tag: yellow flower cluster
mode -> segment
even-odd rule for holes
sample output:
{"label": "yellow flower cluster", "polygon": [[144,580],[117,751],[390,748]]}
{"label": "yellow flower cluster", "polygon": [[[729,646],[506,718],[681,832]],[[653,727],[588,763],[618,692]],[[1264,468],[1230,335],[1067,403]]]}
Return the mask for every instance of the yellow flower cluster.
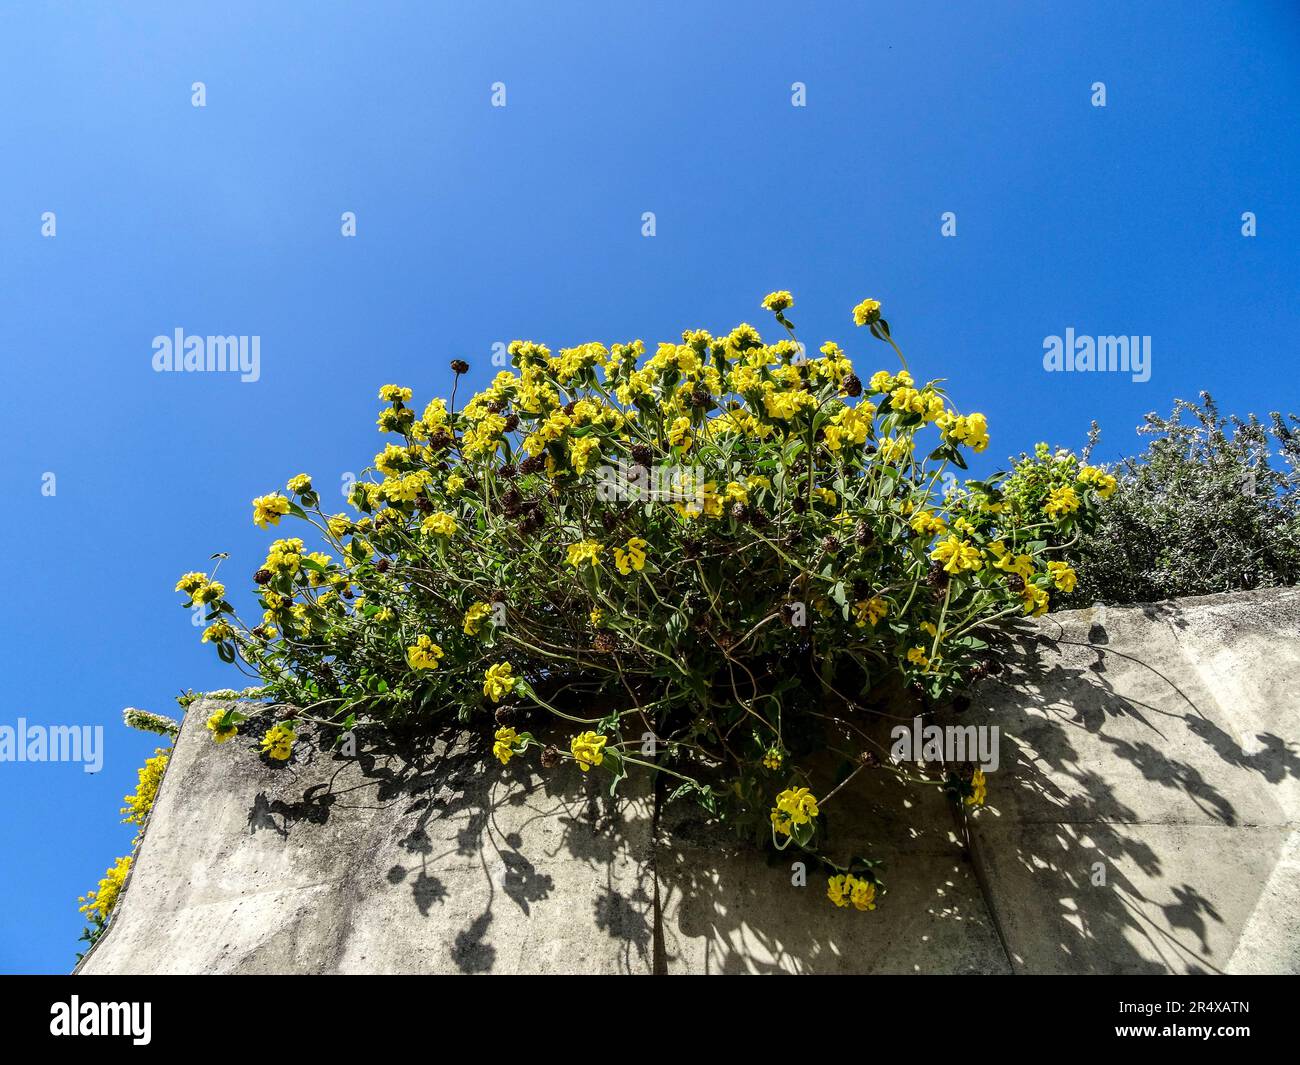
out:
{"label": "yellow flower cluster", "polygon": [[107,870],[104,877],[99,881],[97,889],[91,891],[77,900],[83,905],[78,910],[101,922],[106,921],[115,907],[131,868],[133,860],[132,856],[124,856],[116,860],[113,866]]}
{"label": "yellow flower cluster", "polygon": [[516,679],[513,674],[513,666],[508,662],[502,662],[489,667],[485,673],[483,692],[485,696],[493,702],[499,702],[515,688]]}
{"label": "yellow flower cluster", "polygon": [[275,724],[268,729],[261,740],[261,749],[271,759],[284,762],[290,758],[293,745],[296,739],[296,732],[286,723],[281,722]]}
{"label": "yellow flower cluster", "polygon": [[123,822],[142,826],[156,799],[171,753],[163,748],[157,748],[153,757],[149,758],[138,772],[138,784],[134,793],[124,797],[125,806],[119,811],[125,815]]}
{"label": "yellow flower cluster", "polygon": [[290,501],[278,493],[267,495],[253,499],[254,517],[254,523],[259,527],[264,529],[279,522],[281,518],[290,512]]}
{"label": "yellow flower cluster", "polygon": [[505,766],[516,753],[516,748],[520,741],[520,736],[513,727],[502,727],[497,729],[494,738],[493,755]]}
{"label": "yellow flower cluster", "polygon": [[642,571],[645,567],[648,542],[640,537],[632,537],[627,542],[625,547],[614,547],[615,564],[620,574],[627,575],[634,571]]}
{"label": "yellow flower cluster", "polygon": [[407,647],[406,652],[407,662],[413,670],[435,670],[444,656],[444,652],[441,646],[437,644],[427,634],[422,634],[416,637],[416,643]]}
{"label": "yellow flower cluster", "polygon": [[829,878],[827,896],[836,907],[844,908],[850,905],[860,911],[875,910],[876,885],[868,880],[846,873]]}
{"label": "yellow flower cluster", "polygon": [[807,787],[785,789],[776,797],[775,805],[770,812],[770,820],[775,832],[788,836],[791,834],[792,826],[808,824],[819,814],[818,802]]}
{"label": "yellow flower cluster", "polygon": [[604,758],[604,750],[608,738],[593,731],[586,731],[573,737],[571,741],[571,752],[574,759],[583,773],[587,772],[593,767],[602,765]]}

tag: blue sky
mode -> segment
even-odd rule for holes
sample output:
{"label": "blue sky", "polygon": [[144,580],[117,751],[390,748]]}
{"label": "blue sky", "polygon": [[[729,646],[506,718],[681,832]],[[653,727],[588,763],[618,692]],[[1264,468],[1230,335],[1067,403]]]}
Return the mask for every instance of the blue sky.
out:
{"label": "blue sky", "polygon": [[[878,298],[917,376],[947,378],[957,405],[989,415],[992,464],[1041,440],[1077,445],[1094,417],[1104,425],[1101,459],[1136,450],[1140,415],[1209,388],[1230,412],[1300,407],[1294,373],[1300,324],[1296,166],[1300,158],[1300,12],[1292,3],[1033,4],[491,3],[5,4],[0,15],[0,470],[8,514],[0,639],[10,681],[0,723],[104,724],[107,760],[93,776],[75,765],[0,764],[0,971],[67,971],[81,926],[75,902],[131,840],[116,811],[154,743],[119,724],[125,704],[172,712],[177,691],[241,685],[205,646],[172,591],[177,575],[229,550],[228,584],[242,589],[268,539],[251,525],[249,501],[305,470],[329,496],[378,451],[376,389],[389,381],[414,387],[419,402],[450,388],[449,358],[465,357],[483,383],[493,342],[529,337],[556,347],[588,340],[675,339],[683,328],[770,324],[756,304],[770,289],[791,288],[803,340],[839,339],[866,371],[889,365],[884,349],[850,324],[849,309],[865,296]],[[261,378],[152,372],[152,339],[175,330],[261,337]],[[1043,339],[1065,332],[1151,336],[1152,378],[1043,372]],[[340,235],[342,212],[357,213],[357,237]],[[941,237],[941,214],[957,214],[957,236]],[[507,107],[491,107],[492,83],[505,83]],[[1244,211],[1256,213],[1258,236],[1241,235]],[[193,82],[206,83],[206,107],[191,106]],[[792,83],[806,84],[806,107],[791,106]],[[55,212],[56,237],[42,237],[41,215]],[[645,211],[656,213],[656,236],[641,236]],[[1106,84],[1106,107],[1090,103],[1096,81]]]}

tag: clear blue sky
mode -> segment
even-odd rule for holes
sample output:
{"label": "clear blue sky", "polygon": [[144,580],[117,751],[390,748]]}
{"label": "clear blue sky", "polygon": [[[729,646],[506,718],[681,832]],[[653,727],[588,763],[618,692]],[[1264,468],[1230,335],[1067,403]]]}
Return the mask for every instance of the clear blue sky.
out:
{"label": "clear blue sky", "polygon": [[[171,712],[176,691],[240,685],[240,677],[201,645],[172,588],[178,574],[227,549],[229,584],[243,588],[268,539],[251,526],[249,500],[306,470],[327,493],[378,451],[376,388],[390,381],[412,386],[421,401],[450,387],[449,358],[466,357],[482,383],[492,343],[526,336],[556,347],[587,340],[674,339],[685,326],[724,331],[743,320],[767,327],[757,301],[772,288],[791,288],[804,340],[841,339],[867,371],[886,364],[883,349],[850,325],[850,306],[876,296],[919,375],[947,377],[959,405],[988,413],[995,461],[1041,440],[1077,444],[1094,416],[1106,430],[1102,459],[1136,449],[1140,415],[1207,388],[1232,412],[1298,407],[1300,14],[1295,3],[1036,4],[494,3],[5,4],[0,14],[0,466],[7,516],[0,640],[10,684],[0,721],[106,725],[106,765],[96,776],[73,766],[0,764],[0,971],[66,971],[82,924],[74,901],[130,843],[116,810],[153,742],[120,726],[124,704]],[[175,330],[261,336],[261,381],[151,371],[151,340]],[[1152,336],[1152,379],[1043,372],[1043,338],[1065,331]],[[358,237],[340,236],[341,212],[357,212]],[[957,237],[939,235],[944,211],[957,213]],[[1242,212],[1256,212],[1258,236],[1241,236]],[[207,107],[191,107],[192,82],[206,83]],[[807,84],[807,107],[790,106],[794,81]],[[495,81],[507,85],[507,107],[489,106]],[[644,211],[656,212],[657,236],[641,237]],[[1093,82],[1106,83],[1107,107],[1091,106]],[[40,235],[45,211],[56,212],[57,237]],[[57,475],[57,495],[41,495],[44,473]]]}

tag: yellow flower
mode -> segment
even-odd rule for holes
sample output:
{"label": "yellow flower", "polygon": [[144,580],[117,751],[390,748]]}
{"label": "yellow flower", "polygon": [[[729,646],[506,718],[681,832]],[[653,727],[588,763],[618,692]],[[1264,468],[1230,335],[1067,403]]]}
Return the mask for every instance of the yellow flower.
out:
{"label": "yellow flower", "polygon": [[99,881],[97,890],[93,890],[77,900],[85,904],[80,907],[79,912],[86,913],[96,920],[105,921],[114,909],[131,868],[133,860],[131,856],[125,856],[117,859],[114,865],[107,870],[105,876]]}
{"label": "yellow flower", "polygon": [[478,634],[485,619],[491,615],[492,609],[490,604],[480,601],[474,603],[465,614],[463,621],[463,632],[467,635],[473,636]]}
{"label": "yellow flower", "polygon": [[859,601],[854,605],[855,623],[858,627],[865,627],[869,624],[873,627],[888,614],[888,602],[879,596],[875,596],[870,599]]}
{"label": "yellow flower", "polygon": [[1080,502],[1074,488],[1067,485],[1053,489],[1047,502],[1044,506],[1044,512],[1049,516],[1055,518],[1061,515],[1070,513],[1077,509]]}
{"label": "yellow flower", "polygon": [[1086,466],[1080,472],[1078,478],[1080,484],[1094,486],[1098,496],[1104,500],[1110,498],[1117,488],[1117,481],[1115,477],[1096,467]]}
{"label": "yellow flower", "polygon": [[875,910],[875,886],[871,881],[857,878],[852,878],[850,889],[850,900],[855,908],[860,911]]}
{"label": "yellow flower", "polygon": [[603,625],[604,619],[604,613],[602,609],[597,607],[592,609],[589,613],[589,621],[593,628],[599,628]]}
{"label": "yellow flower", "polygon": [[762,301],[763,308],[778,314],[788,309],[794,305],[794,300],[792,295],[789,291],[781,290],[769,293]]}
{"label": "yellow flower", "polygon": [[972,777],[971,784],[974,792],[965,798],[965,803],[969,805],[984,805],[986,798],[986,778],[982,769],[976,768]]}
{"label": "yellow flower", "polygon": [[296,734],[289,725],[282,723],[277,723],[266,732],[261,741],[261,748],[269,757],[275,760],[284,761],[290,757]]}
{"label": "yellow flower", "polygon": [[193,603],[206,604],[220,600],[224,595],[225,589],[224,584],[216,581],[207,581],[191,593]]}
{"label": "yellow flower", "polygon": [[127,815],[123,822],[142,826],[155,801],[171,753],[163,748],[156,748],[154,757],[149,758],[138,772],[138,786],[134,793],[123,798],[127,805],[121,808],[120,812]]}
{"label": "yellow flower", "polygon": [[912,458],[914,446],[914,442],[910,436],[902,436],[894,438],[887,437],[879,441],[877,456],[881,462],[892,465]]}
{"label": "yellow flower", "polygon": [[907,661],[923,669],[929,669],[930,661],[922,647],[918,646],[914,646],[908,650],[906,655]]}
{"label": "yellow flower", "polygon": [[614,554],[616,567],[621,574],[628,575],[634,570],[639,572],[643,570],[645,565],[647,541],[639,537],[633,537],[628,540],[625,548],[614,547]]}
{"label": "yellow flower", "polygon": [[1034,571],[1032,558],[1028,554],[1011,555],[1002,541],[992,541],[989,546],[997,557],[994,567],[1005,572],[1016,574],[1026,581],[1032,577]]}
{"label": "yellow flower", "polygon": [[424,532],[450,537],[454,535],[458,529],[454,516],[445,512],[435,512],[423,521],[421,527]]}
{"label": "yellow flower", "polygon": [[784,762],[784,755],[782,751],[779,747],[774,745],[766,751],[763,760],[764,767],[770,770],[779,770],[782,766]]}
{"label": "yellow flower", "polygon": [[486,670],[483,688],[483,694],[493,702],[499,702],[514,689],[516,679],[513,674],[512,665],[508,662],[502,662],[491,666]]}
{"label": "yellow flower", "polygon": [[947,530],[946,522],[933,512],[928,510],[923,510],[915,515],[910,522],[911,527],[915,534],[929,538],[938,535],[943,535]]}
{"label": "yellow flower", "polygon": [[299,474],[290,479],[287,483],[288,490],[300,495],[311,492],[312,488],[312,482],[310,476],[306,474]]}
{"label": "yellow flower", "polygon": [[604,759],[604,748],[608,738],[593,731],[586,731],[572,738],[571,743],[571,751],[575,760],[583,773],[588,772],[592,766],[600,766]]}
{"label": "yellow flower", "polygon": [[254,515],[254,523],[259,527],[264,529],[271,525],[278,524],[281,517],[289,513],[290,504],[288,499],[278,493],[267,495],[253,499]]}
{"label": "yellow flower", "polygon": [[445,480],[445,490],[449,496],[455,496],[464,489],[466,483],[463,476],[457,473],[453,473]]}
{"label": "yellow flower", "polygon": [[679,446],[690,447],[692,440],[690,433],[691,422],[688,417],[683,416],[675,419],[670,427],[668,435],[669,443],[673,446]]}
{"label": "yellow flower", "polygon": [[840,908],[847,907],[849,903],[849,896],[854,878],[845,873],[829,878],[827,896],[834,905]]}
{"label": "yellow flower", "polygon": [[722,496],[725,502],[738,502],[744,504],[748,504],[748,488],[737,481],[731,481],[727,485]]}
{"label": "yellow flower", "polygon": [[408,646],[406,655],[408,663],[413,670],[434,670],[438,668],[439,664],[445,653],[441,647],[432,641],[428,635],[422,634],[417,636],[415,644]]}
{"label": "yellow flower", "polygon": [[572,440],[570,447],[570,462],[574,472],[580,476],[585,474],[591,462],[593,454],[599,451],[600,440],[592,435]]}
{"label": "yellow flower", "polygon": [[195,591],[207,584],[207,575],[199,572],[191,572],[183,575],[175,586],[175,590],[192,596]]}
{"label": "yellow flower", "polygon": [[1020,593],[1025,614],[1036,617],[1041,615],[1047,611],[1049,604],[1049,597],[1047,592],[1032,584],[1027,583]]}
{"label": "yellow flower", "polygon": [[493,752],[494,756],[504,765],[508,764],[512,756],[516,753],[514,749],[519,740],[519,735],[513,727],[503,727],[496,730],[494,739]]}
{"label": "yellow flower", "polygon": [[1048,561],[1047,570],[1057,589],[1068,593],[1074,591],[1077,581],[1077,575],[1074,569],[1062,561]]}
{"label": "yellow flower", "polygon": [[201,637],[201,642],[222,642],[231,640],[235,635],[235,629],[227,621],[221,620],[206,628]]}
{"label": "yellow flower", "polygon": [[588,562],[594,567],[599,566],[599,556],[603,549],[603,545],[593,540],[583,540],[567,546],[567,564],[576,569],[580,568],[584,562]]}
{"label": "yellow flower", "polygon": [[936,418],[935,423],[939,428],[944,439],[953,442],[966,444],[977,452],[985,451],[989,442],[986,417],[980,413],[975,413],[968,416],[959,416],[952,412],[945,412]]}
{"label": "yellow flower", "polygon": [[390,384],[381,387],[379,391],[379,399],[389,402],[409,402],[413,394],[411,389]]}
{"label": "yellow flower", "polygon": [[776,831],[785,835],[790,835],[792,825],[802,825],[808,823],[819,814],[818,802],[807,787],[801,787],[796,789],[786,789],[776,797],[774,808],[770,812],[771,823]]}
{"label": "yellow flower", "polygon": [[983,559],[980,550],[968,541],[959,540],[956,536],[949,535],[944,541],[940,542],[930,554],[931,558],[941,562],[945,571],[955,575],[965,570],[977,571],[983,566]]}
{"label": "yellow flower", "polygon": [[861,326],[872,324],[879,320],[881,305],[879,301],[872,299],[866,299],[853,308],[853,319],[856,325]]}

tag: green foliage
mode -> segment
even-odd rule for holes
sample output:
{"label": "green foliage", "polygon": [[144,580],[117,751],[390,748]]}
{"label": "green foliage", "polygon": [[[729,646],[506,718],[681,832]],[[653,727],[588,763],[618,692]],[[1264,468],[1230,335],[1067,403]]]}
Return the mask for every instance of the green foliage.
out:
{"label": "green foliage", "polygon": [[[1092,530],[1083,534],[1076,548],[1078,579],[1076,590],[1061,606],[1084,606],[1097,601],[1114,604],[1158,601],[1170,598],[1295,584],[1300,576],[1300,439],[1297,416],[1272,413],[1266,423],[1257,418],[1222,417],[1211,395],[1203,392],[1199,403],[1178,400],[1169,419],[1148,413],[1138,433],[1151,438],[1144,455],[1123,461],[1115,470],[1120,486]],[[1089,451],[1099,435],[1094,424]]]}
{"label": "green foliage", "polygon": [[[254,521],[264,528],[294,520],[315,545],[293,536],[275,540],[254,578],[260,616],[242,618],[214,574],[186,573],[176,589],[207,612],[204,641],[261,683],[283,717],[340,731],[388,726],[482,730],[502,763],[537,752],[544,769],[568,760],[612,789],[629,773],[665,773],[673,790],[781,845],[818,853],[825,822],[812,788],[815,757],[834,751],[851,767],[822,803],[865,766],[895,773],[864,727],[877,692],[901,684],[937,700],[966,685],[985,666],[987,628],[1004,617],[1041,613],[1075,578],[1060,549],[1093,521],[1112,478],[1070,456],[1027,455],[1004,488],[1002,474],[944,493],[945,474],[990,443],[984,415],[956,411],[940,381],[914,381],[875,300],[858,305],[853,318],[903,364],[862,379],[834,341],[810,359],[794,338],[789,292],[764,301],[788,335],[771,344],[747,323],[720,337],[693,329],[649,355],[644,344],[583,344],[556,354],[532,341],[511,344],[513,366],[462,407],[436,398],[419,415],[408,387],[385,385],[377,425],[391,440],[350,495],[355,514],[326,514],[307,474],[254,501]],[[271,758],[290,759],[294,733],[282,724],[262,741]],[[218,743],[235,736],[241,722],[219,711],[207,723]]]}

